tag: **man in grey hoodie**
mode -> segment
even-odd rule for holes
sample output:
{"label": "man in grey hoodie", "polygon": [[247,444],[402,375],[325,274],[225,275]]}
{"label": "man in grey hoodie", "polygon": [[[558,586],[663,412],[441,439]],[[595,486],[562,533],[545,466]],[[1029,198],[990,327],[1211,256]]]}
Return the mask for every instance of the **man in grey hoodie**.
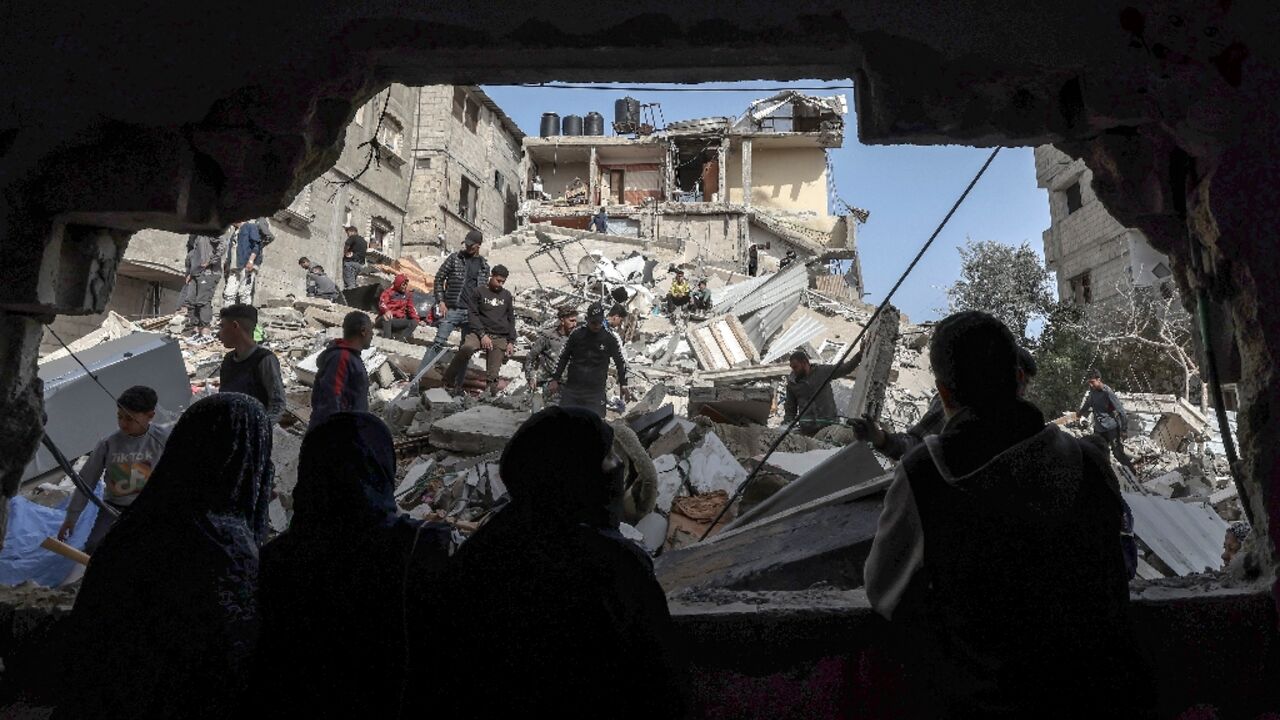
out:
{"label": "man in grey hoodie", "polygon": [[1087,375],[1088,392],[1081,407],[1076,413],[1077,418],[1082,418],[1092,413],[1094,417],[1093,432],[1103,438],[1118,462],[1136,476],[1136,472],[1124,448],[1122,440],[1127,430],[1127,415],[1119,399],[1111,388],[1102,382],[1099,371],[1091,369]]}
{"label": "man in grey hoodie", "polygon": [[903,644],[913,702],[933,704],[912,715],[935,717],[1142,717],[1151,702],[1131,635],[1127,579],[1121,543],[1122,505],[1116,478],[1103,451],[1046,423],[1037,408],[1018,397],[1017,351],[1012,335],[999,319],[971,310],[940,321],[930,344],[930,361],[947,421],[938,435],[928,435],[897,465],[863,574],[871,606],[903,633]]}

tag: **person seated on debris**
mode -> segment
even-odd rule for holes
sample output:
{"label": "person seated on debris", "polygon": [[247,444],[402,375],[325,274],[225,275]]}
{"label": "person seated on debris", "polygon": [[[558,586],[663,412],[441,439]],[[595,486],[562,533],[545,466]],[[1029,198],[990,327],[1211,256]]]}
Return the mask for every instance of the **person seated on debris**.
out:
{"label": "person seated on debris", "polygon": [[[168,433],[153,423],[158,400],[154,389],[140,385],[127,388],[117,399],[117,423],[119,430],[99,442],[80,471],[81,478],[92,488],[96,488],[100,479],[104,479],[103,503],[121,513],[134,502],[147,482],[164,449]],[[66,541],[73,531],[89,499],[78,490],[72,495],[62,524],[57,533],[59,540]],[[118,517],[99,509],[84,548],[86,554],[93,555]]]}
{"label": "person seated on debris", "polygon": [[[610,359],[616,367],[619,390],[624,400],[630,401],[632,396],[626,384],[626,365],[619,336],[605,326],[603,306],[594,302],[588,309],[586,326],[575,329],[568,337],[551,376],[548,390],[553,395],[559,392],[561,407],[581,407],[590,409],[603,418],[606,410],[606,389]],[[560,383],[567,370],[567,378],[561,390]]]}
{"label": "person seated on debris", "polygon": [[[517,430],[502,453],[499,473],[512,498],[458,549],[442,586],[446,599],[437,626],[451,636],[430,638],[434,647],[448,647],[456,667],[486,670],[453,674],[451,691],[440,696],[457,705],[446,709],[464,717],[683,717],[685,708],[680,682],[685,673],[672,652],[673,629],[664,594],[655,578],[651,559],[642,548],[621,536],[611,512],[623,490],[622,464],[612,451],[614,431],[596,415],[581,408],[550,407],[535,414]],[[434,668],[435,653],[415,652],[418,663]],[[617,693],[630,686],[638,689],[623,699]],[[502,678],[502,691],[495,691],[493,678]],[[547,448],[571,448],[572,452],[549,452]]]}
{"label": "person seated on debris", "polygon": [[789,424],[800,414],[798,429],[802,434],[811,437],[824,427],[840,422],[830,381],[851,374],[861,362],[862,354],[860,349],[845,363],[834,365],[821,364],[813,366],[805,350],[796,350],[790,356],[789,361],[792,371],[786,379],[786,395],[784,403],[784,424]]}
{"label": "person seated on debris", "polygon": [[496,396],[498,387],[499,373],[504,362],[514,354],[516,343],[516,327],[512,294],[503,287],[510,273],[504,265],[494,265],[486,286],[477,288],[468,294],[468,331],[461,346],[444,372],[443,380],[447,388],[452,381],[457,395],[463,392],[467,369],[472,355],[482,348],[486,354],[486,389],[490,397]]}
{"label": "person seated on debris", "polygon": [[307,297],[316,297],[314,278],[311,273],[312,263],[307,257],[303,256],[298,259],[298,265],[303,270],[304,274],[305,293]]}
{"label": "person seated on debris", "polygon": [[1222,558],[1224,569],[1229,565],[1242,548],[1245,540],[1251,532],[1250,523],[1243,521],[1232,522],[1228,527],[1224,538]]}
{"label": "person seated on debris", "polygon": [[418,368],[419,373],[435,360],[443,351],[454,329],[459,329],[465,341],[467,333],[469,298],[472,292],[486,281],[491,275],[489,263],[480,253],[484,235],[479,230],[470,230],[465,237],[463,249],[448,256],[439,267],[434,279],[434,289],[438,303],[436,333],[433,343],[424,354]]}
{"label": "person seated on debris", "polygon": [[[874,448],[890,459],[900,461],[910,450],[923,443],[924,437],[940,433],[946,418],[940,396],[935,393],[924,415],[912,427],[901,433],[885,432],[876,421],[869,418],[855,418],[848,421],[858,441],[870,441]],[[1020,346],[1017,350],[1018,376],[1018,396],[1023,397],[1027,387],[1037,372],[1037,365],[1031,353]]]}
{"label": "person seated on debris", "polygon": [[1077,418],[1082,418],[1092,412],[1094,416],[1093,432],[1106,440],[1115,459],[1136,478],[1137,473],[1123,446],[1123,439],[1128,432],[1127,415],[1119,399],[1111,388],[1103,383],[1097,369],[1090,369],[1087,374],[1088,391],[1083,404],[1075,413]]}
{"label": "person seated on debris", "polygon": [[228,393],[211,396],[194,403],[179,419],[146,486],[106,538],[88,566],[65,629],[68,644],[62,652],[66,682],[59,696],[54,718],[235,718],[247,681],[258,632],[257,601],[259,546],[266,539],[268,508],[271,497],[271,427],[260,404],[246,396]]}
{"label": "person seated on debris", "polygon": [[710,290],[707,287],[707,279],[700,279],[697,285],[697,289],[691,293],[691,309],[698,312],[706,312],[711,310],[712,304],[712,298]]}
{"label": "person seated on debris", "polygon": [[530,391],[534,391],[539,387],[543,388],[544,400],[551,401],[551,393],[546,389],[567,339],[577,326],[578,314],[574,307],[566,305],[559,308],[557,312],[557,323],[552,329],[540,331],[530,346],[525,363],[525,375]]}
{"label": "person seated on debris", "polygon": [[317,264],[311,266],[309,273],[312,279],[312,283],[314,290],[313,296],[333,302],[337,300],[339,293],[336,283],[332,279],[328,277],[323,266]]}
{"label": "person seated on debris", "polygon": [[911,642],[905,661],[913,696],[936,706],[921,709],[921,717],[1142,717],[1152,701],[1132,639],[1128,613],[1129,595],[1121,543],[1121,497],[1108,461],[1095,447],[1046,424],[1039,409],[1018,397],[1017,350],[1011,333],[999,320],[985,313],[967,310],[940,321],[930,342],[929,358],[947,418],[941,434],[929,436],[897,466],[863,573],[871,606]]}
{"label": "person seated on debris", "polygon": [[691,289],[682,270],[676,270],[675,275],[666,298],[667,312],[672,313],[678,308],[686,306],[690,301]]}
{"label": "person seated on debris", "polygon": [[797,256],[794,250],[788,249],[779,264],[779,270],[785,269],[796,261]]}
{"label": "person seated on debris", "polygon": [[405,617],[410,607],[436,612],[440,603],[433,598],[449,557],[450,527],[442,523],[423,523],[400,513],[395,503],[396,459],[392,435],[379,418],[367,413],[336,412],[307,433],[299,453],[298,481],[293,493],[293,513],[288,530],[262,547],[259,592],[261,632],[253,674],[253,717],[399,718],[399,703],[404,697],[407,620],[423,616],[421,612]]}
{"label": "person seated on debris", "polygon": [[372,323],[364,311],[356,310],[347,314],[342,322],[343,338],[333,340],[317,357],[317,370],[311,394],[311,415],[308,425],[308,433],[332,414],[340,412],[364,412],[368,410],[369,378],[361,354],[370,346],[372,339]]}
{"label": "person seated on debris", "polygon": [[378,304],[379,316],[374,326],[380,329],[382,337],[407,341],[421,320],[413,300],[413,294],[408,285],[408,277],[401,272],[395,276],[391,285],[380,294]]}
{"label": "person seated on debris", "polygon": [[257,307],[243,304],[225,306],[220,312],[219,340],[230,351],[225,355],[220,370],[220,393],[243,393],[258,400],[263,406],[272,425],[278,424],[286,409],[285,393],[279,363],[274,353],[258,344],[254,339],[258,321]]}

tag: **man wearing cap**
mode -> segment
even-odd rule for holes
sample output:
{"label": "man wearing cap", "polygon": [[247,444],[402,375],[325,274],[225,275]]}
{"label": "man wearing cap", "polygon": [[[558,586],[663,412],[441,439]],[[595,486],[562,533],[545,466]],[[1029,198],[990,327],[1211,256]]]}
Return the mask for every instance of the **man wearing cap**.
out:
{"label": "man wearing cap", "polygon": [[486,351],[486,369],[487,391],[491,397],[496,395],[499,372],[505,360],[514,353],[516,338],[516,329],[512,294],[503,287],[510,273],[504,265],[495,265],[492,270],[486,286],[475,288],[468,296],[468,331],[461,346],[442,376],[447,387],[451,382],[460,395],[465,380],[466,370],[471,357],[476,351],[482,349]]}
{"label": "man wearing cap", "polygon": [[358,274],[365,264],[366,260],[367,246],[366,240],[358,234],[356,226],[347,226],[345,230],[347,235],[344,245],[342,273],[344,289],[350,289],[356,286]]}
{"label": "man wearing cap", "polygon": [[465,237],[463,249],[448,256],[440,266],[435,276],[434,287],[438,304],[437,313],[438,321],[436,338],[426,352],[419,366],[419,372],[440,354],[455,328],[460,328],[464,341],[467,335],[469,294],[491,275],[487,261],[480,254],[483,237],[479,230],[470,230]]}
{"label": "man wearing cap", "polygon": [[[564,407],[584,407],[604,417],[609,362],[611,358],[617,371],[619,389],[624,399],[631,399],[631,394],[626,385],[626,367],[621,348],[621,342],[617,335],[605,325],[605,311],[599,303],[593,303],[587,311],[587,326],[575,329],[568,337],[552,374],[548,387],[551,394],[560,389],[560,405]],[[561,379],[568,370],[562,390],[560,386]]]}
{"label": "man wearing cap", "polygon": [[1119,399],[1110,387],[1103,383],[1097,369],[1091,369],[1087,374],[1088,391],[1083,404],[1076,413],[1077,418],[1082,418],[1092,412],[1094,416],[1093,431],[1105,440],[1116,460],[1136,476],[1136,472],[1123,446],[1122,435],[1127,432],[1127,416]]}
{"label": "man wearing cap", "polygon": [[551,401],[551,394],[546,386],[555,368],[568,337],[577,327],[578,315],[575,308],[566,305],[557,310],[558,322],[554,328],[540,332],[530,347],[525,365],[525,373],[531,392],[541,384],[544,389],[544,401]]}

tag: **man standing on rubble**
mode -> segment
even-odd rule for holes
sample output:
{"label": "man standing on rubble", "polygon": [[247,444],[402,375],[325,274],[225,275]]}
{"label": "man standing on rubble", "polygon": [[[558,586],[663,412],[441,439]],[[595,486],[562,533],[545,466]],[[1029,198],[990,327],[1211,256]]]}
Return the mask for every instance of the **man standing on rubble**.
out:
{"label": "man standing on rubble", "polygon": [[1123,437],[1127,432],[1127,416],[1119,399],[1110,387],[1103,383],[1097,369],[1090,369],[1087,375],[1088,391],[1083,404],[1076,413],[1076,418],[1082,418],[1092,412],[1094,416],[1093,431],[1107,442],[1115,459],[1136,477],[1137,473],[1125,451],[1123,444]]}
{"label": "man standing on rubble", "polygon": [[752,242],[748,249],[748,256],[747,271],[749,276],[754,277],[757,275],[758,269],[758,246]]}
{"label": "man standing on rubble", "polygon": [[226,250],[226,282],[223,295],[224,305],[243,304],[252,305],[258,267],[263,259],[263,246],[262,237],[256,223],[251,222],[233,223],[234,230]]}
{"label": "man standing on rubble", "polygon": [[461,346],[443,375],[443,380],[446,387],[453,383],[456,394],[462,394],[467,368],[471,357],[478,350],[483,349],[486,353],[486,388],[490,398],[496,395],[500,369],[505,361],[514,353],[516,341],[516,327],[512,294],[503,287],[510,273],[504,265],[495,265],[492,270],[487,285],[473,290],[468,296],[468,331]]}
{"label": "man standing on rubble", "polygon": [[361,355],[370,345],[372,338],[372,322],[365,312],[357,310],[349,313],[345,316],[342,324],[343,338],[334,340],[322,351],[317,359],[317,371],[311,395],[312,412],[308,425],[308,430],[317,426],[336,412],[368,412],[369,377]]}
{"label": "man standing on rubble", "polygon": [[442,352],[455,328],[461,330],[463,339],[467,337],[468,303],[470,294],[490,273],[488,262],[480,254],[483,236],[479,230],[471,230],[465,236],[463,249],[447,257],[438,269],[434,279],[434,286],[438,304],[437,314],[439,318],[436,336],[433,343],[426,352],[418,368],[419,373]]}
{"label": "man standing on rubble", "polygon": [[278,423],[286,410],[285,393],[279,363],[274,353],[254,342],[254,332],[258,322],[258,312],[255,306],[243,304],[233,304],[225,307],[220,311],[219,339],[230,352],[225,355],[220,370],[220,392],[232,392],[245,394],[255,398],[261,403],[272,426]]}
{"label": "man standing on rubble", "polygon": [[544,400],[548,402],[552,399],[548,387],[548,383],[554,371],[567,339],[577,326],[577,310],[567,305],[560,308],[557,313],[558,321],[554,328],[540,332],[531,345],[525,363],[525,373],[530,391],[535,391],[540,384],[544,389]]}
{"label": "man standing on rubble", "polygon": [[[591,410],[603,418],[606,410],[606,389],[610,359],[616,368],[620,392],[625,400],[631,400],[631,394],[626,385],[626,366],[618,336],[605,326],[604,309],[598,302],[590,306],[587,313],[587,325],[574,330],[568,337],[552,374],[548,389],[552,395],[559,390],[561,407],[581,407]],[[567,370],[567,377],[563,389],[559,388],[561,380]]]}
{"label": "man standing on rubble", "polygon": [[342,272],[343,283],[344,289],[350,289],[356,286],[359,271],[364,267],[366,261],[367,243],[365,239],[358,234],[358,229],[354,226],[347,226],[345,230],[347,235],[344,245]]}
{"label": "man standing on rubble", "polygon": [[860,349],[846,363],[835,365],[812,365],[808,356],[802,349],[791,353],[789,360],[792,371],[786,379],[786,398],[784,404],[784,425],[792,422],[800,411],[813,398],[812,403],[800,418],[798,428],[801,433],[811,437],[824,427],[838,422],[838,412],[829,379],[833,380],[851,374],[861,362],[862,354]]}
{"label": "man standing on rubble", "polygon": [[910,698],[933,706],[916,708],[912,717],[1145,717],[1150,701],[1128,619],[1129,594],[1121,542],[1121,496],[1106,458],[1097,448],[1046,423],[1037,407],[1017,397],[1017,352],[1011,332],[998,320],[985,313],[967,310],[939,322],[928,348],[931,365],[947,419],[941,434],[929,436],[896,467],[863,574],[870,605],[902,634],[896,646],[904,653]]}

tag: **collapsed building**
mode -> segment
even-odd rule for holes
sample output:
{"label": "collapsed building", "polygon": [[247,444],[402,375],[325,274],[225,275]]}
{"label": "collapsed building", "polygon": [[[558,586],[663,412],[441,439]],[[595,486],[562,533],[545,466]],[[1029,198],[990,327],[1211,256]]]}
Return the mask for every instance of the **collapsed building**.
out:
{"label": "collapsed building", "polygon": [[[1253,717],[1276,706],[1275,537],[1277,356],[1280,340],[1275,319],[1274,247],[1264,241],[1274,224],[1276,144],[1268,129],[1276,122],[1274,7],[1254,4],[1092,6],[962,3],[943,12],[930,3],[692,6],[655,2],[625,6],[535,3],[507,8],[418,6],[378,1],[316,13],[298,3],[247,3],[193,25],[182,10],[124,5],[21,8],[13,15],[10,96],[0,115],[5,275],[2,298],[6,478],[25,465],[37,446],[41,401],[35,384],[42,324],[52,316],[91,315],[105,310],[131,233],[152,226],[185,234],[276,211],[337,158],[342,128],[388,82],[599,80],[694,81],[808,76],[856,79],[859,132],[868,143],[1054,145],[1091,167],[1095,193],[1123,226],[1140,228],[1154,248],[1167,255],[1183,296],[1220,312],[1206,346],[1239,349],[1240,366],[1224,369],[1223,382],[1239,381],[1240,493],[1257,529],[1246,550],[1258,571],[1206,586],[1159,584],[1133,593],[1138,638],[1155,665],[1165,716],[1208,702],[1227,716]],[[889,644],[859,591],[824,591],[820,585],[790,592],[708,592],[671,598],[673,615],[697,656],[698,701],[707,716],[836,715],[835,708],[893,717],[894,676],[863,673]],[[57,605],[5,602],[1,614],[6,632],[33,630]],[[240,43],[244,29],[270,26],[278,43]],[[145,13],[149,33],[135,31]]]}

